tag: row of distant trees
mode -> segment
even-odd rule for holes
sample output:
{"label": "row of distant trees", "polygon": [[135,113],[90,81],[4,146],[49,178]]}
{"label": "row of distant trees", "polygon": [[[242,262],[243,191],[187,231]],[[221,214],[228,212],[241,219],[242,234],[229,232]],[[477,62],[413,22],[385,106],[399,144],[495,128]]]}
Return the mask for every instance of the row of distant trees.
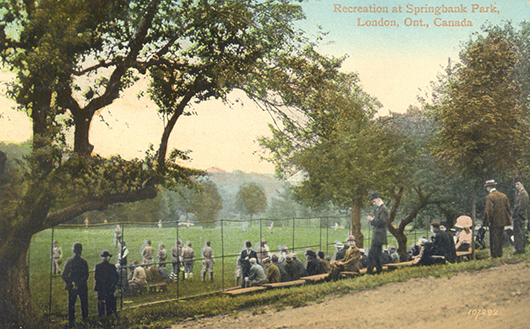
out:
{"label": "row of distant trees", "polygon": [[291,184],[286,181],[276,195],[271,197],[269,202],[264,188],[261,184],[254,182],[247,182],[240,185],[233,205],[226,204],[217,186],[212,180],[204,178],[191,187],[182,186],[178,191],[163,189],[154,199],[114,206],[102,211],[93,211],[78,217],[69,222],[82,224],[87,217],[91,223],[101,223],[105,221],[109,223],[126,221],[133,222],[147,222],[156,223],[159,219],[163,222],[193,222],[204,227],[214,226],[221,216],[223,208],[232,208],[224,213],[230,216],[221,217],[224,219],[247,221],[253,219],[257,214],[262,218],[276,220],[276,226],[280,226],[283,219],[298,218],[306,218],[320,216],[340,215],[341,211],[330,206],[317,211],[297,201],[294,197]]}

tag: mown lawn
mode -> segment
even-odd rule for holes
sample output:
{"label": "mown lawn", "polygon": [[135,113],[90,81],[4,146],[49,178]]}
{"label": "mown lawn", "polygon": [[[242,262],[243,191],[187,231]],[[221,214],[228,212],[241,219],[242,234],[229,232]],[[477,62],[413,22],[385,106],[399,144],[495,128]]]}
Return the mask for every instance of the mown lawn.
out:
{"label": "mown lawn", "polygon": [[[83,328],[164,328],[183,319],[193,317],[211,316],[223,313],[235,312],[267,306],[272,306],[278,309],[290,306],[301,306],[311,302],[322,300],[326,296],[332,294],[341,294],[382,285],[393,282],[399,282],[413,278],[428,276],[440,277],[452,275],[456,272],[482,270],[504,263],[527,261],[530,257],[530,253],[516,255],[506,249],[503,258],[493,259],[489,258],[487,250],[478,251],[477,260],[468,261],[452,264],[403,268],[373,276],[369,275],[313,285],[306,285],[285,289],[269,290],[253,294],[233,297],[217,293],[190,299],[169,300],[164,302],[147,304],[136,307],[128,307],[119,313],[119,319],[112,318],[101,320],[96,316],[92,316],[87,323],[79,325]],[[48,328],[59,328],[65,324],[65,319],[52,317],[46,324]]]}
{"label": "mown lawn", "polygon": [[[124,297],[118,301],[118,308],[125,308],[144,303],[178,298],[205,293],[235,286],[234,274],[236,259],[242,248],[245,240],[250,239],[254,245],[262,238],[266,239],[271,252],[276,252],[279,246],[284,244],[295,250],[303,262],[303,252],[304,248],[322,249],[332,256],[334,248],[333,244],[335,240],[345,241],[348,233],[347,229],[321,228],[310,220],[296,221],[294,227],[290,221],[282,227],[275,227],[272,233],[267,228],[267,223],[253,225],[244,233],[240,225],[235,225],[212,228],[190,227],[165,227],[159,228],[153,225],[123,225],[123,235],[130,252],[128,262],[137,259],[141,262],[141,251],[147,239],[152,239],[153,248],[157,249],[159,242],[164,243],[168,255],[177,238],[184,242],[191,241],[195,252],[194,279],[181,282],[169,284],[168,291],[156,293]],[[60,276],[50,276],[50,249],[52,238],[52,230],[45,230],[36,236],[31,246],[29,259],[31,292],[39,315],[47,314],[60,318],[66,317],[67,296]],[[91,269],[99,260],[99,253],[105,248],[115,256],[110,261],[116,261],[117,248],[114,244],[114,225],[90,226],[92,227],[60,228],[53,230],[53,237],[63,249],[63,263],[71,254],[71,246],[76,241],[83,243],[83,256],[88,262]],[[210,239],[216,256],[214,268],[214,281],[200,282],[200,274],[202,264],[200,251],[204,244],[205,239]],[[97,314],[95,299],[93,273],[89,280],[89,314]],[[366,240],[370,235],[369,231],[364,233]],[[393,238],[389,238],[389,243],[394,243]],[[170,263],[166,266],[170,270]],[[365,245],[370,244],[368,239]]]}

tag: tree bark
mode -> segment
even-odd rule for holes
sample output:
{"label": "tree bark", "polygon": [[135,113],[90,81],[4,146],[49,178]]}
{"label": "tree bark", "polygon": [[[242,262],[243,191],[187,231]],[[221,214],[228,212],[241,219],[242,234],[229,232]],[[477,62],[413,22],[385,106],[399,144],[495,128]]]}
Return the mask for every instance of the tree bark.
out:
{"label": "tree bark", "polygon": [[158,167],[161,171],[165,170],[165,164],[169,138],[174,128],[177,121],[182,114],[186,106],[193,97],[194,93],[188,92],[179,103],[176,107],[164,130],[161,140],[160,145],[158,152],[157,161]]}
{"label": "tree bark", "polygon": [[417,206],[399,222],[398,226],[393,225],[400,202],[404,193],[404,188],[400,187],[397,192],[387,222],[387,227],[390,232],[396,239],[398,243],[397,250],[400,257],[400,261],[405,261],[408,259],[407,250],[407,244],[408,240],[405,231],[406,226],[413,221],[413,220],[428,202],[432,194],[432,192],[425,194],[422,191],[420,187],[414,189],[417,192],[419,201]]}
{"label": "tree bark", "polygon": [[71,219],[85,212],[92,210],[102,210],[115,203],[132,202],[156,197],[157,191],[156,186],[151,185],[140,190],[107,196],[75,204],[52,213],[48,213],[51,205],[47,200],[37,201],[43,197],[34,198],[29,202],[29,206],[22,206],[27,209],[25,218],[16,222],[5,236],[5,240],[0,241],[0,328],[33,328],[35,319],[28,282],[29,275],[26,262],[27,252],[29,248],[33,234]]}
{"label": "tree bark", "polygon": [[363,248],[364,238],[361,228],[361,213],[362,201],[362,197],[357,197],[354,201],[351,211],[351,233],[355,236],[356,244],[358,248]]}
{"label": "tree bark", "polygon": [[29,287],[28,278],[29,274],[26,262],[27,253],[31,238],[30,236],[12,236],[4,243],[0,249],[0,327],[5,328],[33,328],[36,324],[34,322],[36,318],[33,309]]}
{"label": "tree bark", "polygon": [[94,147],[89,141],[89,136],[90,126],[92,121],[93,115],[86,112],[79,111],[78,115],[74,116],[75,121],[74,144],[74,152],[82,156],[86,157],[90,156]]}

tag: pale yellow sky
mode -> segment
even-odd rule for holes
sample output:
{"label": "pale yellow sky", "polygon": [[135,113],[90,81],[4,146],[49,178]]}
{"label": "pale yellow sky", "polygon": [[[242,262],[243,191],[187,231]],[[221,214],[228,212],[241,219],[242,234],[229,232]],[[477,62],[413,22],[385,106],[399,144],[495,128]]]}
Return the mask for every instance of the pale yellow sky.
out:
{"label": "pale yellow sky", "polygon": [[[274,173],[273,165],[265,161],[261,161],[257,153],[263,152],[256,141],[257,137],[270,134],[267,123],[271,121],[269,114],[260,110],[241,91],[234,91],[229,98],[234,101],[234,105],[228,106],[221,101],[212,101],[193,105],[198,115],[184,116],[179,119],[170,139],[170,148],[177,148],[181,150],[192,150],[191,157],[193,161],[182,164],[201,169],[217,167],[227,171],[240,170],[247,172]],[[139,84],[129,90],[119,99],[100,113],[101,117],[95,117],[92,124],[90,141],[95,146],[94,151],[104,156],[119,154],[125,158],[143,158],[150,142],[156,146],[159,144],[164,125],[162,119],[156,114],[156,106],[145,98],[139,100],[136,95],[145,85]],[[0,101],[0,115],[0,141],[13,142],[22,142],[31,137],[31,124],[26,114],[12,110],[16,103],[1,96]],[[1,73],[0,81],[11,81],[14,76],[8,73]]]}
{"label": "pale yellow sky", "polygon": [[[260,109],[240,91],[235,91],[230,96],[230,101],[241,100],[228,107],[219,100],[205,102],[193,105],[198,115],[184,116],[179,119],[170,139],[170,148],[177,148],[181,150],[192,150],[191,157],[192,161],[184,164],[201,169],[216,167],[229,171],[238,169],[245,172],[274,173],[273,165],[260,159],[258,155],[263,152],[255,140],[260,136],[271,136],[266,123],[272,122],[270,115]],[[410,103],[415,105],[419,87],[424,87],[435,78],[437,72],[441,70],[440,65],[446,63],[447,56],[413,57],[407,52],[397,53],[393,52],[374,56],[359,54],[348,59],[344,65],[344,71],[358,71],[364,89],[383,103],[384,107],[380,114],[385,115],[390,109],[394,112],[404,112]],[[145,98],[138,100],[137,93],[145,87],[145,83],[140,82],[99,114],[103,117],[95,117],[92,123],[90,141],[95,147],[94,151],[104,156],[118,154],[127,159],[136,157],[143,158],[149,144],[158,145],[163,128],[163,121],[156,113],[156,106]],[[23,142],[31,136],[30,122],[24,113],[16,112],[9,109],[16,104],[2,96],[0,112],[4,114],[0,121],[0,141]],[[8,81],[13,78],[13,74],[3,73],[0,76],[1,81]]]}
{"label": "pale yellow sky", "polygon": [[[403,26],[401,28],[359,27],[356,19],[379,19],[381,14],[339,14],[335,12],[333,3],[317,0],[302,3],[308,19],[300,24],[310,35],[316,36],[316,25],[321,25],[329,33],[319,50],[325,54],[338,56],[349,55],[343,66],[344,71],[358,71],[364,91],[379,99],[384,105],[382,116],[390,111],[403,113],[410,104],[415,104],[420,88],[425,89],[447,63],[448,56],[457,61],[461,42],[466,40],[472,32],[479,31],[482,24],[489,22],[500,24],[507,19],[513,19],[515,24],[529,17],[530,8],[525,0],[493,3],[499,10],[492,14],[472,13],[472,6],[476,1],[447,0],[443,5],[468,6],[469,12],[464,15],[454,14],[434,15],[430,14],[414,15],[405,12],[397,14],[385,14],[384,19],[395,19],[401,22],[412,15],[414,19],[423,19],[430,22],[437,17],[445,19],[467,19],[473,21],[473,27],[457,28],[439,28],[432,25],[429,29]],[[273,173],[274,169],[271,164],[260,160],[256,153],[262,152],[256,142],[257,137],[270,134],[266,123],[271,121],[269,114],[259,110],[251,101],[236,93],[230,99],[241,97],[244,101],[229,108],[219,101],[211,101],[196,105],[197,116],[181,117],[170,140],[170,148],[191,149],[192,160],[188,165],[202,169],[217,167],[227,171],[238,169],[248,172]],[[94,119],[91,134],[91,143],[95,145],[95,151],[103,155],[119,154],[126,158],[143,157],[149,143],[158,145],[163,127],[162,121],[156,114],[154,105],[144,100],[137,100],[136,93],[143,88],[140,83],[101,113],[108,125],[102,122],[98,116]],[[2,97],[0,103],[0,141],[23,142],[31,136],[30,124],[25,114],[11,111],[15,103]],[[423,0],[398,0],[390,2],[384,0],[376,4],[383,6],[394,6],[412,4],[419,6],[427,6]],[[0,73],[0,81],[9,81],[14,77],[8,73]],[[353,4],[367,5],[363,0],[351,0]],[[491,4],[484,2],[484,6]]]}

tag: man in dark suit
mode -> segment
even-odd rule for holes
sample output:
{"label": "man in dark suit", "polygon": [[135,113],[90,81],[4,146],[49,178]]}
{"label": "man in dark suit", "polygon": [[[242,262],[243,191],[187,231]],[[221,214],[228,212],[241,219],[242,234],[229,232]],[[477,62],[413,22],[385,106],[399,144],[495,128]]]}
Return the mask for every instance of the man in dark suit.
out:
{"label": "man in dark suit", "polygon": [[491,257],[495,258],[498,257],[502,257],[502,244],[503,240],[504,226],[507,226],[511,224],[510,209],[509,201],[506,195],[496,190],[496,182],[493,180],[487,180],[484,185],[489,194],[486,198],[483,224],[489,227],[490,237],[490,249]]}
{"label": "man in dark suit", "polygon": [[529,198],[528,194],[523,185],[521,176],[518,175],[514,177],[513,183],[515,190],[515,196],[514,207],[512,211],[513,226],[514,236],[514,247],[516,253],[524,253],[525,249],[526,240],[525,235],[525,224],[527,208],[529,202]]}
{"label": "man in dark suit", "polygon": [[387,221],[389,214],[389,212],[383,202],[380,194],[376,191],[370,195],[370,200],[374,207],[373,216],[368,215],[367,217],[373,227],[371,245],[368,257],[367,273],[372,273],[375,266],[379,274],[382,270],[382,246],[387,243]]}
{"label": "man in dark suit", "polygon": [[95,274],[95,291],[97,292],[98,304],[98,312],[99,316],[108,316],[116,312],[116,298],[114,295],[119,278],[115,265],[110,263],[109,260],[112,256],[109,251],[103,250],[100,255],[102,261],[96,265]]}
{"label": "man in dark suit", "polygon": [[240,264],[242,268],[242,288],[245,288],[245,278],[249,277],[251,265],[250,264],[250,259],[254,258],[256,259],[258,258],[257,253],[256,251],[252,249],[252,244],[250,240],[246,240],[245,243],[245,249],[242,250],[240,256]]}
{"label": "man in dark suit", "polygon": [[75,306],[78,295],[79,296],[83,321],[87,320],[88,314],[88,291],[87,282],[89,275],[88,263],[85,259],[81,257],[82,251],[82,244],[78,242],[74,242],[72,249],[74,255],[66,260],[62,274],[62,278],[65,283],[65,288],[68,292],[68,308],[69,322],[71,326],[75,324]]}

